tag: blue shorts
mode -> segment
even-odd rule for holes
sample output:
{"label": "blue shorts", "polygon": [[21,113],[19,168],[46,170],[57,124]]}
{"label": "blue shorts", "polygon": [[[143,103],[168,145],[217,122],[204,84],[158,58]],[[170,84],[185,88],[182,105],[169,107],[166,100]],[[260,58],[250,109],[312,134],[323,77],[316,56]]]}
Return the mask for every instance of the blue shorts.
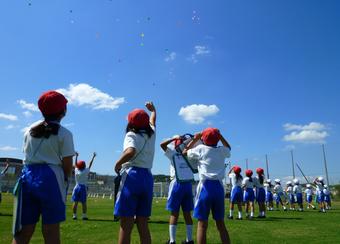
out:
{"label": "blue shorts", "polygon": [[328,203],[332,202],[331,201],[330,196],[328,195],[324,195],[324,201]]}
{"label": "blue shorts", "polygon": [[43,164],[38,164],[34,165],[25,165],[22,171],[22,208],[21,225],[29,225],[37,223],[41,214],[42,218],[42,224],[54,224],[62,222],[66,219],[65,207],[66,197],[67,182],[65,182],[64,175],[62,168],[59,166]]}
{"label": "blue shorts", "polygon": [[293,204],[294,202],[295,204],[295,198],[294,194],[289,194],[289,203]]}
{"label": "blue shorts", "polygon": [[73,190],[72,195],[72,200],[73,202],[77,202],[86,203],[87,199],[87,186],[82,184],[76,184],[76,185]]}
{"label": "blue shorts", "polygon": [[200,181],[197,187],[197,192],[195,201],[194,212],[193,216],[199,220],[207,220],[211,209],[213,217],[215,220],[224,220],[225,209],[224,194],[224,190],[223,186],[220,181],[216,180],[203,180],[205,181]]}
{"label": "blue shorts", "polygon": [[307,195],[306,197],[306,201],[309,203],[313,202],[312,201],[312,195]]}
{"label": "blue shorts", "polygon": [[257,188],[256,193],[256,201],[259,203],[264,203],[265,201],[265,192],[264,188]]}
{"label": "blue shorts", "polygon": [[296,193],[296,201],[298,204],[302,204],[303,202],[303,198],[302,193]]}
{"label": "blue shorts", "polygon": [[245,192],[244,190],[244,194],[243,198],[244,202],[249,202],[247,201],[254,202],[255,196],[253,188],[246,188]]}
{"label": "blue shorts", "polygon": [[149,217],[151,214],[152,203],[153,193],[153,177],[149,169],[145,168],[131,167],[121,174],[121,181],[114,209],[114,216],[131,217],[136,216],[145,217]]}
{"label": "blue shorts", "polygon": [[267,191],[266,193],[265,200],[267,202],[272,202],[273,200],[273,196],[272,192]]}
{"label": "blue shorts", "polygon": [[169,191],[168,195],[167,206],[166,205],[167,210],[174,212],[179,212],[181,206],[183,212],[189,212],[193,210],[193,200],[192,187],[192,183],[190,182],[177,182],[176,180],[172,180],[169,187]]}
{"label": "blue shorts", "polygon": [[324,202],[324,193],[322,192],[317,192],[317,200],[316,198],[317,202],[318,203]]}
{"label": "blue shorts", "polygon": [[230,201],[232,203],[238,203],[242,202],[243,198],[242,194],[242,190],[240,186],[236,186],[234,187],[233,187],[231,192]]}

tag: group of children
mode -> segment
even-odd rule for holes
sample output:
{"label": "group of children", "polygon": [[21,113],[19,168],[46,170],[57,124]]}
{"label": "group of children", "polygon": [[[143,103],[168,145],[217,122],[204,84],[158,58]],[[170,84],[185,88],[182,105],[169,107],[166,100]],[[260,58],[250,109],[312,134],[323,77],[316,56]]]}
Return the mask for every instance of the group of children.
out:
{"label": "group of children", "polygon": [[[13,244],[20,243],[29,243],[41,215],[42,218],[42,231],[45,243],[60,243],[60,223],[66,219],[66,197],[68,185],[68,179],[72,176],[73,164],[73,156],[76,156],[75,167],[76,186],[73,190],[72,198],[74,202],[73,209],[73,219],[77,219],[77,203],[82,202],[83,212],[82,219],[87,220],[86,210],[87,182],[88,175],[96,154],[94,154],[87,169],[84,161],[78,161],[78,154],[74,149],[72,133],[60,124],[67,111],[67,99],[61,94],[55,91],[49,91],[42,94],[38,102],[38,106],[45,120],[33,124],[24,136],[24,168],[15,188],[15,208],[13,235]],[[222,181],[225,176],[225,159],[230,157],[231,146],[217,128],[207,128],[193,136],[188,134],[181,136],[176,136],[161,143],[161,147],[170,162],[170,170],[171,180],[167,204],[167,208],[170,212],[169,229],[169,243],[176,244],[176,231],[180,208],[182,209],[186,225],[186,238],[182,243],[190,244],[194,243],[192,235],[193,225],[191,214],[198,220],[196,241],[200,244],[207,243],[206,239],[210,212],[215,222],[222,243],[230,243],[229,235],[224,222],[225,212],[225,194]],[[151,215],[153,192],[153,178],[151,172],[155,149],[156,127],[156,109],[151,101],[144,104],[151,115],[142,109],[135,109],[128,114],[126,130],[123,146],[123,152],[115,164],[114,170],[120,178],[119,186],[114,208],[114,214],[120,221],[120,227],[118,239],[119,244],[130,243],[133,227],[136,223],[141,243],[151,243],[151,236],[147,221]],[[257,177],[252,177],[253,172],[247,169],[245,179],[241,175],[241,168],[235,165],[229,173],[232,185],[229,218],[233,218],[234,203],[238,205],[239,212],[238,219],[242,219],[242,202],[246,202],[246,213],[251,219],[254,215],[254,198],[259,204],[259,218],[265,218],[266,204],[267,199],[269,209],[273,209],[270,179],[265,181],[264,170],[260,168],[256,169]],[[284,196],[280,181],[275,180],[274,193],[279,202],[284,205]],[[318,189],[320,199],[324,199],[324,183],[319,179],[314,182]],[[192,183],[194,179],[193,173],[198,173],[199,180],[194,201],[192,191]],[[301,188],[295,188],[296,193],[301,193]]]}

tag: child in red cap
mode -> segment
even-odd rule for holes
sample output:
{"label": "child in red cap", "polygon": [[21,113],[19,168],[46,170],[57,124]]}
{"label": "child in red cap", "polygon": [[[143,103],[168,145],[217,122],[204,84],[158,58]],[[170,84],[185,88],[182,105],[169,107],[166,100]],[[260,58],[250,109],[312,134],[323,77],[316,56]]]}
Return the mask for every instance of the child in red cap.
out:
{"label": "child in red cap", "polygon": [[[184,150],[182,154],[186,154],[190,162],[198,164],[198,172],[200,181],[197,187],[197,191],[194,209],[194,217],[198,219],[197,234],[197,243],[207,243],[206,238],[206,234],[208,226],[208,221],[210,210],[216,223],[217,228],[219,232],[222,243],[230,243],[229,235],[224,222],[225,209],[224,190],[222,181],[225,176],[225,159],[230,156],[230,152],[231,148],[229,144],[220,133],[218,129],[214,128],[207,128],[201,133],[197,133],[194,138]],[[200,139],[204,143],[198,145],[196,144]],[[217,145],[220,140],[224,146],[219,146]]]}
{"label": "child in red cap", "polygon": [[136,222],[138,229],[141,243],[151,243],[151,237],[148,225],[148,219],[151,214],[153,191],[153,178],[151,172],[155,148],[155,137],[156,115],[156,110],[152,102],[147,102],[146,107],[151,113],[150,117],[143,109],[136,109],[129,113],[128,120],[124,142],[124,149],[123,153],[116,163],[115,168],[115,172],[121,175],[121,181],[114,209],[114,215],[120,217],[120,230],[118,243],[130,243],[131,233],[136,218]]}
{"label": "child in red cap", "polygon": [[82,204],[82,219],[84,220],[88,220],[87,213],[87,188],[88,176],[93,163],[95,156],[96,158],[96,153],[94,152],[88,168],[86,168],[86,164],[85,161],[78,161],[78,157],[79,155],[77,151],[76,153],[75,168],[75,178],[76,184],[74,188],[72,193],[73,209],[73,220],[77,220],[77,211],[78,203],[81,202]]}
{"label": "child in red cap", "polygon": [[65,209],[67,182],[67,178],[71,176],[72,170],[72,160],[75,153],[72,133],[64,127],[60,125],[60,122],[66,114],[66,109],[67,99],[61,94],[55,91],[49,91],[42,94],[38,102],[39,108],[42,113],[44,120],[33,124],[24,134],[24,167],[16,188],[14,193],[18,200],[17,202],[22,202],[22,207],[15,205],[15,212],[14,219],[15,223],[13,243],[29,243],[35,229],[35,225],[39,220],[40,214],[42,217],[42,231],[45,243],[60,243],[60,222],[64,221],[66,217]]}
{"label": "child in red cap", "polygon": [[[252,175],[253,175],[253,171],[249,169],[248,168],[245,172],[246,178],[245,176],[242,183],[242,187],[244,190],[243,200],[245,203],[245,207],[246,217],[250,219],[252,219],[254,216],[254,202],[255,198],[254,189],[254,181]],[[250,208],[250,216],[248,213]]]}
{"label": "child in red cap", "polygon": [[230,169],[230,170],[228,174],[230,179],[231,179],[231,183],[232,187],[230,199],[230,212],[228,218],[229,219],[233,219],[234,204],[236,203],[238,207],[238,215],[237,220],[242,220],[242,202],[243,198],[242,193],[242,189],[241,187],[243,178],[241,174],[241,169],[239,166],[235,166]]}
{"label": "child in red cap", "polygon": [[258,218],[265,218],[265,193],[264,184],[265,180],[264,175],[264,170],[261,168],[257,168],[256,171],[257,175],[254,179],[254,184],[256,188],[256,200],[259,206],[259,214]]}

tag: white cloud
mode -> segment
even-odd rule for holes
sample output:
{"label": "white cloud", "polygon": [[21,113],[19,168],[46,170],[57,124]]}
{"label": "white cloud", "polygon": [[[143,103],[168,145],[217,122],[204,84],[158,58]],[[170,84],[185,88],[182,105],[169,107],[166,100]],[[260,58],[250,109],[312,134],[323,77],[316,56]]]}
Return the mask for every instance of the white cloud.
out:
{"label": "white cloud", "polygon": [[191,124],[198,124],[203,123],[208,116],[212,116],[218,113],[219,112],[219,108],[215,105],[194,104],[193,104],[185,107],[181,107],[179,114],[185,121]]}
{"label": "white cloud", "polygon": [[33,114],[29,111],[24,111],[23,114],[26,118],[28,118],[32,116]]}
{"label": "white cloud", "polygon": [[28,110],[34,112],[39,112],[38,106],[34,105],[36,104],[25,102],[27,101],[20,99],[22,100],[17,100],[17,102],[23,109]]}
{"label": "white cloud", "polygon": [[283,137],[283,140],[288,142],[307,143],[325,143],[326,139],[329,135],[327,131],[327,126],[323,124],[316,122],[312,122],[306,125],[302,125],[287,123],[283,125],[284,129],[287,131],[291,131],[291,132]]}
{"label": "white cloud", "polygon": [[84,105],[92,108],[96,110],[102,109],[107,110],[112,110],[116,109],[126,101],[124,97],[113,98],[108,94],[103,92],[96,88],[84,83],[79,84],[70,84],[67,89],[59,89],[58,91],[66,96],[70,104],[77,106],[82,106]]}
{"label": "white cloud", "polygon": [[8,125],[4,128],[7,130],[13,129],[17,126],[15,126],[11,124],[9,125]]}
{"label": "white cloud", "polygon": [[0,113],[0,119],[4,119],[12,121],[14,121],[18,120],[17,116],[10,114],[8,114]]}
{"label": "white cloud", "polygon": [[0,151],[7,151],[5,152],[11,151],[15,151],[19,149],[11,146],[2,146],[4,147],[0,147]]}
{"label": "white cloud", "polygon": [[163,60],[167,62],[174,61],[176,58],[177,54],[174,52],[172,52]]}
{"label": "white cloud", "polygon": [[197,45],[194,48],[194,54],[193,54],[187,59],[190,61],[194,63],[197,63],[198,61],[198,57],[201,56],[206,56],[210,54],[211,53],[209,48],[205,46]]}

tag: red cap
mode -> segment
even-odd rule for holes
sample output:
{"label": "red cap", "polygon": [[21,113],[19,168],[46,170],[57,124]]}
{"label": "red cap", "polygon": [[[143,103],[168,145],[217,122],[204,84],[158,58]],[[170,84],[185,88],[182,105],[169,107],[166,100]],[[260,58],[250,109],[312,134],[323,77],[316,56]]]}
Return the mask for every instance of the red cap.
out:
{"label": "red cap", "polygon": [[81,170],[86,168],[86,164],[85,161],[81,161],[83,160],[79,161],[76,163],[76,167]]}
{"label": "red cap", "polygon": [[128,123],[133,127],[138,128],[136,129],[147,128],[149,125],[149,115],[142,109],[135,109],[129,113],[128,116]]}
{"label": "red cap", "polygon": [[205,144],[209,146],[213,146],[217,145],[218,142],[220,138],[220,134],[218,129],[214,128],[207,128],[202,132],[202,136],[201,138],[204,143]]}
{"label": "red cap", "polygon": [[50,115],[57,114],[61,112],[66,108],[67,100],[62,94],[55,91],[47,91],[41,95],[38,101],[38,106],[43,115]]}
{"label": "red cap", "polygon": [[181,139],[177,139],[174,141],[175,147],[176,147],[180,145],[183,141]]}
{"label": "red cap", "polygon": [[253,171],[249,169],[248,168],[245,172],[245,173],[247,177],[251,177],[253,175]]}
{"label": "red cap", "polygon": [[235,174],[240,174],[241,172],[241,168],[239,166],[235,166],[234,165],[233,170]]}
{"label": "red cap", "polygon": [[261,168],[257,168],[256,170],[257,174],[262,174],[260,175],[264,174],[264,170]]}

